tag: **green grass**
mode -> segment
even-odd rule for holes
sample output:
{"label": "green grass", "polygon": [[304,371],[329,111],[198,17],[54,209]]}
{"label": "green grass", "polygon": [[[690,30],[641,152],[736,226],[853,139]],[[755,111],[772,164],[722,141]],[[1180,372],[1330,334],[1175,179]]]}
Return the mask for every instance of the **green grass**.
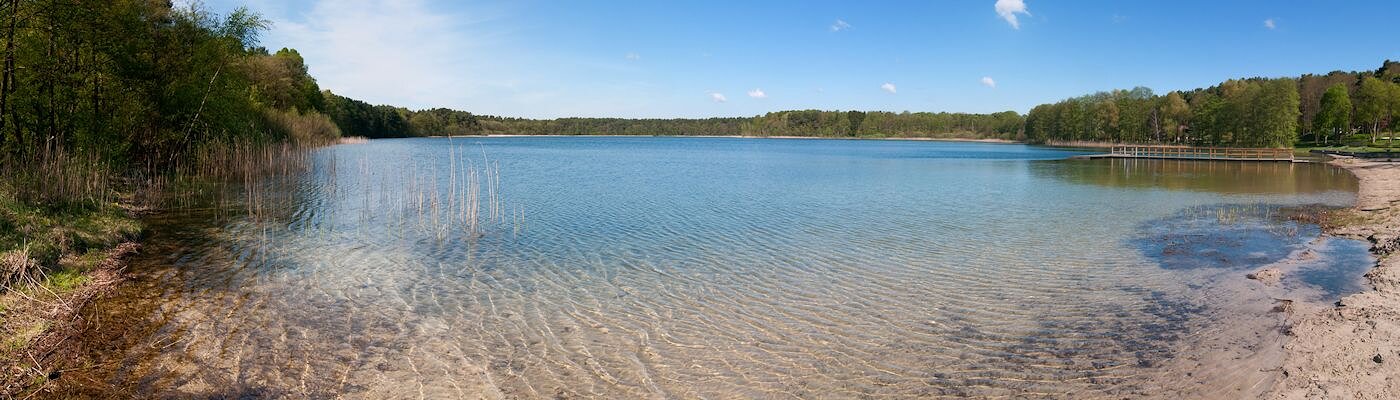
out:
{"label": "green grass", "polygon": [[44,267],[55,267],[62,254],[84,254],[93,249],[106,249],[136,236],[142,228],[139,222],[127,215],[125,211],[115,204],[89,204],[56,206],[37,206],[23,203],[0,189],[0,254],[26,249],[31,257]]}
{"label": "green grass", "polygon": [[[1325,143],[1318,141],[1301,141],[1295,144],[1295,153],[1300,154],[1306,154],[1313,150],[1326,150],[1365,153],[1378,152],[1400,152],[1400,132],[1395,133],[1382,133],[1377,135],[1378,139],[1372,144],[1370,134],[1357,134]],[[1388,138],[1393,136],[1397,139],[1392,143]]]}
{"label": "green grass", "polygon": [[[34,345],[34,341],[57,325],[58,321],[50,320],[41,307],[33,306],[31,299],[61,297],[85,286],[91,279],[89,274],[105,261],[111,248],[138,235],[143,226],[117,204],[88,202],[67,204],[32,204],[21,201],[0,182],[0,272],[25,271],[22,278],[14,278],[14,282],[0,281],[0,365],[22,365],[27,362],[19,355]],[[10,379],[15,371],[6,370],[0,378]],[[27,257],[28,261],[13,265],[8,264]],[[26,282],[30,279],[38,280],[37,286]],[[47,379],[39,373],[33,379]],[[7,275],[0,275],[0,279],[11,280]]]}
{"label": "green grass", "polygon": [[1395,147],[1373,146],[1366,145],[1350,146],[1329,146],[1307,147],[1295,147],[1295,153],[1308,153],[1312,150],[1320,150],[1339,151],[1359,153],[1390,152],[1400,152],[1400,143]]}

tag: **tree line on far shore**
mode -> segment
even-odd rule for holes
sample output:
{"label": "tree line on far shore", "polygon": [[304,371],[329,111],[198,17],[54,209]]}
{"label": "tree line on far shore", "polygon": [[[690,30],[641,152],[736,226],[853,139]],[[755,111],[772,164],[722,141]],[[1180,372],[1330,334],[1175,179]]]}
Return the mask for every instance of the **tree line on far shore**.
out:
{"label": "tree line on far shore", "polygon": [[374,105],[326,92],[328,113],[346,135],[376,138],[505,134],[526,135],[635,135],[658,136],[800,136],[823,137],[925,137],[1018,139],[1024,119],[1014,111],[985,114],[955,113],[803,110],[772,112],[756,117],[724,117],[693,119],[562,118],[552,119],[534,119],[478,115],[469,112],[440,108],[419,111],[384,105]]}
{"label": "tree line on far shore", "polygon": [[954,113],[802,110],[772,112],[748,118],[665,119],[590,118],[531,119],[490,116],[442,108],[417,111],[399,107],[372,105],[326,92],[328,112],[345,134],[375,138],[425,136],[502,134],[537,135],[733,135],[756,136],[992,138],[1037,142],[1096,142],[1255,147],[1289,147],[1301,140],[1322,143],[1335,142],[1357,132],[1375,137],[1392,128],[1400,110],[1400,62],[1386,61],[1377,71],[1337,72],[1293,78],[1255,78],[1230,80],[1211,87],[1158,95],[1145,87],[1096,93],[1038,106],[1025,115],[1010,111],[987,114]]}

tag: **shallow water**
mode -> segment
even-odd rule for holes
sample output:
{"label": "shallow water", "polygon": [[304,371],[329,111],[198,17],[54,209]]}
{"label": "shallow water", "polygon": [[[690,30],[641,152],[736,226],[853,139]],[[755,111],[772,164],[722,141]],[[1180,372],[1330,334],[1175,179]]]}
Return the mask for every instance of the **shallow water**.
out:
{"label": "shallow water", "polygon": [[[1123,160],[1063,160],[1076,152],[1017,145],[936,142],[690,138],[461,138],[389,140],[317,150],[311,171],[272,185],[277,197],[253,216],[238,213],[249,207],[169,213],[154,219],[145,255],[132,264],[136,282],[102,307],[150,317],[107,351],[116,372],[93,380],[135,392],[180,396],[240,395],[384,398],[493,397],[839,398],[871,396],[1119,396],[1145,393],[1204,328],[1235,317],[1234,302],[1271,302],[1263,293],[1207,295],[1216,284],[1242,281],[1246,269],[1273,263],[1315,242],[1322,257],[1291,285],[1313,288],[1315,301],[1359,289],[1360,273],[1371,264],[1364,247],[1337,238],[1318,242],[1316,227],[1272,218],[1246,218],[1202,210],[1263,209],[1306,204],[1346,206],[1355,200],[1356,180],[1343,170],[1309,164]],[[466,218],[467,167],[481,173],[499,167],[498,207],[481,200],[476,218]]]}

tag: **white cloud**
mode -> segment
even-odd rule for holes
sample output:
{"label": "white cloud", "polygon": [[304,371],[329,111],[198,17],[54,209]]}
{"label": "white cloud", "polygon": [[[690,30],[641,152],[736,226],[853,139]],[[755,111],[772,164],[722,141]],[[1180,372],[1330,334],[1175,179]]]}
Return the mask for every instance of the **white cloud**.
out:
{"label": "white cloud", "polygon": [[1019,29],[1019,22],[1016,14],[1020,14],[1031,15],[1026,6],[1023,0],[997,0],[994,7],[998,15],[1004,19],[1015,29]]}
{"label": "white cloud", "polygon": [[717,103],[723,103],[727,102],[726,96],[720,93],[714,92],[709,92],[709,97],[710,95],[711,100]]}
{"label": "white cloud", "polygon": [[1264,20],[1263,24],[1267,29],[1271,29],[1271,30],[1276,28],[1276,24],[1274,19],[1270,18],[1265,20]]}
{"label": "white cloud", "polygon": [[767,98],[767,94],[761,89],[757,88],[747,92],[748,96],[752,98],[760,99]]}
{"label": "white cloud", "polygon": [[634,52],[630,52],[625,55],[626,59],[630,61],[637,61],[641,59],[640,55]]}
{"label": "white cloud", "polygon": [[479,74],[472,60],[479,56],[483,42],[466,38],[483,36],[469,34],[471,22],[481,20],[434,7],[421,0],[321,0],[309,6],[305,12],[268,15],[275,25],[263,43],[270,48],[294,47],[302,54],[321,87],[340,94],[374,103],[384,103],[412,107],[458,105],[475,86],[461,77]]}
{"label": "white cloud", "polygon": [[996,83],[994,79],[990,77],[982,77],[981,79],[981,83],[986,86],[991,88],[995,88],[996,87]]}
{"label": "white cloud", "polygon": [[880,88],[885,91],[892,94],[896,93],[896,86],[893,84],[888,82],[881,85]]}
{"label": "white cloud", "polygon": [[836,32],[846,30],[852,27],[849,23],[841,19],[837,19],[830,27],[831,32]]}

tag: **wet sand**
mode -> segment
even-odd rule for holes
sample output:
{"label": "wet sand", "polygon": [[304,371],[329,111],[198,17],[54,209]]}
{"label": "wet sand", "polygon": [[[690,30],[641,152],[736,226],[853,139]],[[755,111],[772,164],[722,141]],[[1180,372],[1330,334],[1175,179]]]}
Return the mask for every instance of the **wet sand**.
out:
{"label": "wet sand", "polygon": [[1334,306],[1303,306],[1295,310],[1285,333],[1291,337],[1286,345],[1280,380],[1266,397],[1274,399],[1318,399],[1322,398],[1389,399],[1400,398],[1400,258],[1390,256],[1400,244],[1397,234],[1400,227],[1400,165],[1349,158],[1338,158],[1330,163],[1353,172],[1361,181],[1356,208],[1335,217],[1338,226],[1328,230],[1334,235],[1368,240],[1373,244],[1372,251],[1380,262],[1366,276],[1373,289],[1345,297]]}

